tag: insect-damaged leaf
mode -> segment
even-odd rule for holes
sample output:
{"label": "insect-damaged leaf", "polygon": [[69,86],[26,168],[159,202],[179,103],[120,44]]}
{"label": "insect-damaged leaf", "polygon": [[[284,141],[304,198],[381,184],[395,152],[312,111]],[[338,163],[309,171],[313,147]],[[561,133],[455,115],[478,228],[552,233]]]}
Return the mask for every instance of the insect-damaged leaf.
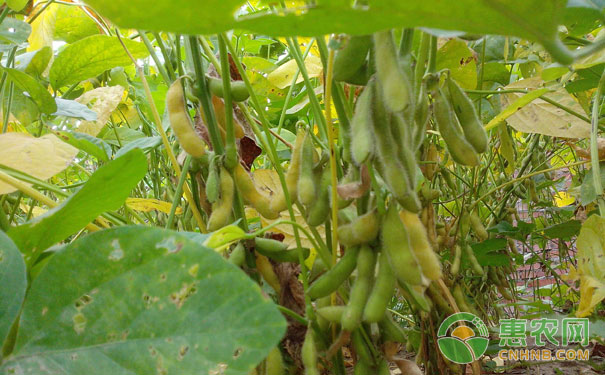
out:
{"label": "insect-damaged leaf", "polygon": [[257,285],[246,275],[215,252],[175,232],[160,229],[131,226],[101,231],[75,241],[55,254],[33,282],[24,306],[14,353],[0,369],[0,373],[37,374],[182,374],[248,374],[280,340],[285,329],[285,321],[273,303],[263,297]]}

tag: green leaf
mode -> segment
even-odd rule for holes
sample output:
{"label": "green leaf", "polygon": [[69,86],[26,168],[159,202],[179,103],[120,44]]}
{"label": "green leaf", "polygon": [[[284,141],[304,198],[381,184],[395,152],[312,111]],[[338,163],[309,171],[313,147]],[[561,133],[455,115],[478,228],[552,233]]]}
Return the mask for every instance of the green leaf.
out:
{"label": "green leaf", "polygon": [[26,41],[30,34],[32,29],[30,24],[22,21],[15,18],[8,17],[4,19],[0,25],[0,43],[5,44],[20,44]]}
{"label": "green leaf", "polygon": [[27,4],[30,1],[26,0],[6,0],[6,3],[10,9],[11,8],[14,11],[18,12],[22,10]]}
{"label": "green leaf", "polygon": [[35,79],[29,75],[19,70],[12,68],[4,68],[4,70],[17,87],[28,94],[37,105],[42,113],[51,114],[57,110],[57,106],[54,99],[47,89],[43,86]]}
{"label": "green leaf", "polygon": [[1,349],[19,312],[24,299],[27,285],[25,264],[21,253],[11,240],[4,232],[0,231],[0,335],[0,347]]}
{"label": "green leaf", "polygon": [[471,246],[480,265],[483,266],[502,266],[510,264],[510,258],[504,251],[507,245],[507,240],[500,238],[495,239],[489,239],[480,243],[476,243]]}
{"label": "green leaf", "polygon": [[543,229],[544,235],[550,238],[559,238],[561,239],[570,238],[577,235],[579,233],[581,226],[581,222],[577,220],[569,220],[569,221],[561,223],[556,224]]}
{"label": "green leaf", "polygon": [[112,153],[111,147],[107,143],[100,139],[86,134],[73,131],[56,131],[55,134],[63,141],[96,158],[101,161],[107,162]]}
{"label": "green leaf", "polygon": [[[104,35],[93,35],[78,41],[65,47],[58,55],[52,65],[49,73],[49,77],[52,87],[56,89],[79,82],[98,75],[109,69],[119,66],[127,66],[132,64],[132,62],[124,50],[117,37],[112,37]],[[123,41],[135,59],[145,57],[149,54],[144,44],[132,41],[128,39],[123,39]]]}
{"label": "green leaf", "polygon": [[160,136],[155,136],[151,137],[146,137],[137,139],[127,144],[123,147],[119,149],[115,156],[117,158],[135,148],[140,149],[146,152],[147,151],[156,147],[162,143],[162,140]]}
{"label": "green leaf", "polygon": [[8,230],[8,234],[26,256],[26,259],[30,265],[39,255],[41,251],[75,233],[104,212],[118,209],[124,202],[134,187],[144,176],[147,171],[147,163],[146,158],[140,150],[135,150],[113,161],[98,169],[89,179],[83,187],[58,206],[26,223]]}
{"label": "green leaf", "polygon": [[20,55],[15,58],[15,68],[26,73],[31,74],[35,76],[41,76],[45,71],[49,63],[52,56],[52,49],[48,46],[40,49],[36,51],[24,53]]}
{"label": "green leaf", "polygon": [[54,33],[55,38],[59,40],[63,40],[68,43],[72,43],[89,36],[99,34],[99,29],[93,18],[87,15],[81,7],[69,5],[60,4],[57,9]]}
{"label": "green leaf", "polygon": [[449,69],[451,77],[462,87],[466,89],[475,89],[477,85],[477,70],[474,55],[472,51],[465,42],[459,39],[451,39],[438,50],[436,67],[438,71],[444,69]]}
{"label": "green leaf", "polygon": [[79,118],[88,121],[93,121],[97,120],[97,113],[90,109],[85,105],[78,102],[74,100],[67,100],[59,98],[56,98],[57,110],[53,115],[58,116],[64,116],[68,117]]}
{"label": "green leaf", "polygon": [[176,232],[153,228],[131,226],[102,231],[80,239],[55,254],[33,282],[24,306],[14,353],[0,372],[24,374],[80,374],[97,375],[116,374],[234,374],[247,375],[281,339],[287,324],[272,301],[263,297],[259,287],[245,274],[210,249],[199,245]]}
{"label": "green leaf", "polygon": [[[597,197],[596,191],[594,185],[594,181],[592,169],[590,169],[584,176],[580,190],[580,202],[584,207],[595,201]],[[600,176],[602,184],[605,184],[605,173],[601,173]],[[605,163],[600,163],[600,168],[605,168]]]}
{"label": "green leaf", "polygon": [[324,2],[319,6],[300,7],[272,13],[267,10],[251,14],[235,13],[247,3],[241,0],[212,0],[201,2],[193,2],[186,0],[168,0],[154,1],[152,8],[146,0],[131,0],[127,4],[110,0],[87,0],[86,2],[121,27],[158,31],[168,31],[184,34],[212,34],[232,29],[246,29],[258,34],[278,36],[314,36],[334,33],[367,34],[383,29],[420,26],[448,30],[455,30],[478,34],[490,34],[513,35],[533,40],[551,40],[556,34],[556,29],[565,7],[566,1],[562,0],[545,1],[539,0],[478,1],[474,0],[445,1],[415,0],[402,1],[382,0],[372,0],[370,6],[351,6],[352,1]]}
{"label": "green leaf", "polygon": [[[127,127],[119,127],[114,130],[108,130],[99,135],[103,140],[112,145],[117,146],[124,145],[129,143],[146,137],[144,133]],[[115,136],[117,132],[117,137]]]}

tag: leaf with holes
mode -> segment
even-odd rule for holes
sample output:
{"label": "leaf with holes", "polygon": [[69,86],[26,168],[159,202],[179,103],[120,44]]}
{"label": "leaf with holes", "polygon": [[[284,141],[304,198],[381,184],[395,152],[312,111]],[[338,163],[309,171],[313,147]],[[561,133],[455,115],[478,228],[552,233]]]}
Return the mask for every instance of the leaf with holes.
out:
{"label": "leaf with holes", "polygon": [[77,240],[55,254],[33,282],[24,306],[14,352],[0,369],[1,374],[86,374],[90,375],[123,374],[248,374],[282,338],[287,324],[272,302],[263,297],[259,288],[249,277],[213,251],[176,232],[138,226],[131,226],[102,231]]}

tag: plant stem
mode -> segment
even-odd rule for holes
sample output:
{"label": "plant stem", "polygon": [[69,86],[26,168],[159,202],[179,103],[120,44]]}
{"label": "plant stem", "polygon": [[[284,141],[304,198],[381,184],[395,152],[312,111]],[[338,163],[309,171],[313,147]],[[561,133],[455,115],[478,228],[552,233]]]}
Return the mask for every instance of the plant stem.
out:
{"label": "plant stem", "polygon": [[591,131],[590,148],[592,172],[594,188],[598,198],[597,200],[601,216],[605,214],[605,203],[602,198],[603,190],[601,179],[599,154],[598,145],[598,129],[600,110],[602,100],[603,90],[605,86],[605,72],[602,74],[594,97],[591,118]]}
{"label": "plant stem", "polygon": [[191,157],[189,154],[185,159],[180,177],[175,191],[173,200],[171,208],[168,219],[165,226],[166,229],[172,229],[174,219],[176,210],[178,206],[182,196],[182,189],[188,174],[189,169],[191,161]]}

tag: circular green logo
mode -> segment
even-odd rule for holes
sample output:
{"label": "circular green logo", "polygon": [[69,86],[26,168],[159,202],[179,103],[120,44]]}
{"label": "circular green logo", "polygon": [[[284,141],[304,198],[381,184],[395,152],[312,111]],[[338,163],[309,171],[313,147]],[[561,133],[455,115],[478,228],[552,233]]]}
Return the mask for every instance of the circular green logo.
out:
{"label": "circular green logo", "polygon": [[[483,321],[473,314],[466,312],[461,312],[448,316],[441,324],[438,331],[438,345],[443,355],[449,360],[458,364],[467,364],[473,362],[481,357],[486,351],[489,341],[487,328]],[[472,329],[463,322],[472,324],[477,329]],[[451,330],[449,329],[456,325],[456,327]]]}

